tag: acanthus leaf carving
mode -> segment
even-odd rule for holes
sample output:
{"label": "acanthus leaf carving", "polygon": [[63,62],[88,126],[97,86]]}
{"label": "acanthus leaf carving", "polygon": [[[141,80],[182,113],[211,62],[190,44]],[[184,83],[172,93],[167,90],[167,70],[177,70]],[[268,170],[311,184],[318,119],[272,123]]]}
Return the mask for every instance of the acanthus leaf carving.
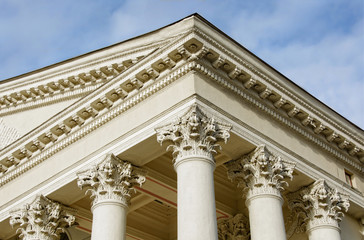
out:
{"label": "acanthus leaf carving", "polygon": [[271,194],[280,196],[280,192],[288,185],[286,178],[292,179],[293,178],[292,174],[295,167],[295,163],[285,160],[280,157],[269,152],[264,145],[260,145],[255,150],[239,159],[224,163],[228,170],[228,178],[232,181],[236,181],[239,187],[243,187],[245,191],[248,191],[247,199],[255,195],[264,194]]}
{"label": "acanthus leaf carving", "polygon": [[250,231],[249,222],[248,218],[244,215],[240,213],[234,216],[234,217],[227,219],[222,220],[218,222],[218,239],[221,240],[249,240],[250,238]]}
{"label": "acanthus leaf carving", "polygon": [[11,212],[10,224],[14,227],[15,226],[19,226],[16,232],[20,232],[20,238],[30,240],[30,239],[39,240],[37,239],[55,240],[60,238],[60,234],[64,231],[66,227],[71,226],[75,223],[75,216],[76,210],[65,206],[57,202],[51,200],[39,194],[31,204],[27,204],[21,209]]}
{"label": "acanthus leaf carving", "polygon": [[85,171],[78,173],[78,185],[81,189],[87,187],[87,192],[91,192],[91,198],[93,198],[93,206],[103,200],[114,200],[119,201],[126,206],[128,206],[132,191],[135,191],[134,186],[137,185],[141,186],[145,181],[146,170],[134,166],[130,163],[122,160],[112,154],[108,154],[105,159],[98,164]]}
{"label": "acanthus leaf carving", "polygon": [[195,103],[188,111],[188,112],[174,122],[162,127],[156,129],[157,135],[157,141],[161,144],[164,142],[169,142],[167,149],[172,151],[174,160],[175,161],[180,158],[193,155],[205,156],[213,160],[213,155],[216,154],[216,149],[220,148],[218,142],[223,141],[226,143],[230,136],[231,126],[227,124],[216,121],[214,118],[208,118]]}
{"label": "acanthus leaf carving", "polygon": [[338,227],[339,223],[350,205],[349,200],[349,196],[343,193],[341,193],[336,189],[329,187],[323,179],[316,181],[307,187],[301,189],[296,192],[287,195],[288,200],[288,206],[291,210],[293,216],[299,221],[294,225],[297,226],[295,230],[297,232],[305,230],[309,230],[317,226],[328,225],[335,227]]}

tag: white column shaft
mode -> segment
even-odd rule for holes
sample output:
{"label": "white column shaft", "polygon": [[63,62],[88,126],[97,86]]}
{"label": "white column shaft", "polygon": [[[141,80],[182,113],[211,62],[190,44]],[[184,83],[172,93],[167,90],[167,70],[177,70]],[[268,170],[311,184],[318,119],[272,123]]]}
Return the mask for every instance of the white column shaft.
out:
{"label": "white column shaft", "polygon": [[91,240],[125,240],[126,230],[126,223],[127,207],[123,204],[111,200],[111,201],[97,203],[92,209],[93,215],[92,229]]}
{"label": "white column shaft", "polygon": [[251,236],[251,240],[285,240],[286,238],[283,216],[282,207],[282,203],[280,197],[272,195],[259,195],[248,199],[247,203],[249,211],[249,216]]}
{"label": "white column shaft", "polygon": [[337,240],[341,240],[340,231],[339,233],[339,228],[332,226],[326,226],[325,225],[321,226],[315,227],[309,230],[308,231],[309,240],[320,240],[324,239]]}
{"label": "white column shaft", "polygon": [[203,239],[216,240],[218,239],[217,230],[216,211],[215,202],[214,181],[213,174],[215,168],[215,164],[213,160],[202,157],[190,157],[188,158],[180,159],[175,166],[178,178],[178,240],[199,240]]}

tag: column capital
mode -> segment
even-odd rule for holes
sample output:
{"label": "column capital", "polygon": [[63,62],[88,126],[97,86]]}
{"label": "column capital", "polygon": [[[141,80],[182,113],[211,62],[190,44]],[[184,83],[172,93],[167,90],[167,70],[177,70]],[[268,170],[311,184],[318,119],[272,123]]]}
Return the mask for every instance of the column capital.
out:
{"label": "column capital", "polygon": [[217,142],[223,141],[226,143],[230,136],[231,126],[227,124],[216,121],[213,117],[209,118],[203,113],[199,107],[195,104],[181,117],[180,117],[175,121],[169,124],[156,129],[157,135],[157,140],[161,145],[164,141],[170,143],[166,150],[171,150],[173,153],[173,159],[175,163],[182,158],[192,156],[203,156],[212,159],[214,154],[216,153],[216,149],[221,146]]}
{"label": "column capital", "polygon": [[91,198],[93,198],[93,206],[100,202],[112,200],[128,206],[132,191],[135,191],[134,186],[137,185],[141,186],[145,181],[146,171],[138,167],[134,166],[130,163],[122,160],[112,154],[108,154],[103,161],[89,169],[78,173],[78,181],[77,183],[80,188],[88,188],[87,191],[91,192]]}
{"label": "column capital", "polygon": [[338,192],[336,189],[329,187],[325,181],[321,179],[316,181],[307,187],[301,189],[296,192],[287,195],[288,201],[288,205],[295,217],[297,223],[293,224],[297,228],[296,231],[309,231],[314,228],[323,226],[330,227],[339,228],[339,223],[350,205],[348,195]]}
{"label": "column capital", "polygon": [[20,231],[20,239],[32,240],[30,239],[39,240],[39,239],[52,240],[59,239],[62,232],[64,232],[65,228],[74,224],[75,222],[75,216],[76,210],[65,206],[61,204],[51,200],[47,198],[42,195],[39,195],[34,199],[32,203],[26,205],[21,209],[13,211],[11,213],[10,223],[13,227],[19,225],[17,232],[18,234]]}
{"label": "column capital", "polygon": [[246,240],[250,239],[250,231],[249,222],[248,218],[244,215],[240,213],[235,215],[235,216],[228,219],[225,219],[218,222],[218,230],[219,240]]}
{"label": "column capital", "polygon": [[237,181],[239,187],[243,187],[248,192],[247,196],[247,200],[255,196],[264,195],[275,195],[281,199],[280,191],[289,184],[285,181],[288,178],[292,179],[292,175],[295,165],[295,163],[285,160],[280,157],[269,152],[264,145],[260,145],[255,150],[239,159],[224,163],[228,170],[228,178],[233,181]]}

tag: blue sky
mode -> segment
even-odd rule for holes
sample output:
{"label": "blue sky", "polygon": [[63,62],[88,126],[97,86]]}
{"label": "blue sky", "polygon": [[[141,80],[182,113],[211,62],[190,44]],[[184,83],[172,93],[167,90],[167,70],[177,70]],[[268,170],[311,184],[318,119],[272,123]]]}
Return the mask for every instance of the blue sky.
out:
{"label": "blue sky", "polygon": [[336,111],[363,129],[364,122],[364,0],[358,0],[235,0],[218,1],[214,0],[131,0],[121,1],[93,0],[32,0],[0,0],[0,79],[5,79],[110,45],[164,26],[193,13],[197,12],[266,62]]}

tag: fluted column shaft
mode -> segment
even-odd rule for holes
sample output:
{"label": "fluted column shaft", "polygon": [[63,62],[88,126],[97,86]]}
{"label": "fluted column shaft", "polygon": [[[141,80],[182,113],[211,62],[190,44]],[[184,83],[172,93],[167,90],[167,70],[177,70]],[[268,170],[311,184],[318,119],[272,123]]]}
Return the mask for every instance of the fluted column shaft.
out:
{"label": "fluted column shaft", "polygon": [[102,240],[106,239],[111,240],[125,240],[126,234],[126,218],[130,197],[135,185],[142,185],[145,181],[145,171],[137,167],[131,165],[129,162],[123,161],[111,154],[108,154],[104,160],[94,167],[83,172],[78,173],[78,185],[82,188],[86,186],[91,193],[91,197],[94,198],[91,209],[93,216],[91,240]]}
{"label": "fluted column shaft", "polygon": [[252,240],[285,240],[286,236],[283,217],[282,207],[283,199],[280,192],[287,183],[284,178],[292,178],[294,163],[282,160],[281,158],[272,154],[262,145],[257,147],[254,151],[249,154],[244,156],[240,159],[229,162],[224,165],[228,168],[228,177],[232,180],[238,182],[238,186],[243,187],[246,193],[246,205],[249,211],[250,232]]}
{"label": "fluted column shaft", "polygon": [[178,240],[199,240],[203,239],[218,240],[215,201],[214,182],[213,174],[215,167],[214,155],[217,141],[225,140],[226,142],[229,137],[229,131],[231,127],[215,121],[214,119],[206,117],[197,106],[193,106],[186,114],[175,122],[166,126],[156,129],[157,133],[157,140],[161,143],[166,141],[169,142],[169,149],[173,151],[174,161],[174,166],[177,173],[178,199]]}

